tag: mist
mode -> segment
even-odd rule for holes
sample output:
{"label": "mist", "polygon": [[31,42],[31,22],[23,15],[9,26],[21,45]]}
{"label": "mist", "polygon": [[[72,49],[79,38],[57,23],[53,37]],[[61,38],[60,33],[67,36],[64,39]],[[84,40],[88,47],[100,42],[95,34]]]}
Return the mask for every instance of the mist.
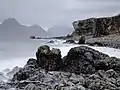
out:
{"label": "mist", "polygon": [[37,24],[46,29],[49,28],[53,27],[55,25],[64,25],[72,27],[71,23],[75,20],[88,18],[91,17],[97,17],[110,16],[118,14],[120,11],[120,1],[118,0],[0,0],[0,13],[1,13],[0,17],[0,21],[2,21],[7,18],[12,18],[10,17],[17,19],[21,24],[30,25]]}

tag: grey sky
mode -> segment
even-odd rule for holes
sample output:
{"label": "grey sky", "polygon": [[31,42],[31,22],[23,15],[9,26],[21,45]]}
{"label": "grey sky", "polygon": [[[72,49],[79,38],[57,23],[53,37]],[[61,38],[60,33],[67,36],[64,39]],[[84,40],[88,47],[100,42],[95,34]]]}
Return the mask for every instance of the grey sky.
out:
{"label": "grey sky", "polygon": [[120,0],[0,0],[0,21],[2,21],[7,18],[12,17],[17,19],[20,23],[30,25],[34,24],[38,24],[45,28],[48,28],[58,24],[63,25],[71,25],[72,21],[79,19],[85,19],[83,18],[93,17],[108,16],[115,15],[119,13],[120,11]]}

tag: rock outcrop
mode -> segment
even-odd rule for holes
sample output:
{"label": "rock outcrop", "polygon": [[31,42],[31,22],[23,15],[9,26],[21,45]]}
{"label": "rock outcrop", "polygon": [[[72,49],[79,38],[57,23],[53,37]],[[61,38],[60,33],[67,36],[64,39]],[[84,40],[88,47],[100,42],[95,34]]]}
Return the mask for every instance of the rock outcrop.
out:
{"label": "rock outcrop", "polygon": [[85,36],[81,36],[79,40],[78,44],[85,44]]}
{"label": "rock outcrop", "polygon": [[92,18],[84,20],[75,21],[73,22],[73,26],[75,30],[72,34],[72,36],[76,36],[87,35],[92,35],[94,37],[98,37],[107,35],[115,33],[120,33],[120,15],[116,15],[118,16],[109,17],[101,18]]}
{"label": "rock outcrop", "polygon": [[88,47],[82,46],[73,48],[69,51],[67,56],[64,57],[63,67],[60,66],[61,63],[60,63],[62,59],[59,56],[61,55],[59,49],[54,49],[50,50],[50,47],[45,45],[40,47],[39,47],[37,52],[36,54],[37,60],[35,59],[29,59],[26,65],[22,68],[15,74],[14,74],[13,78],[10,82],[6,84],[7,83],[0,82],[0,89],[3,88],[1,89],[9,90],[9,88],[15,88],[18,90],[43,90],[120,90],[120,59],[118,59],[114,57],[110,57],[107,55],[97,51]]}
{"label": "rock outcrop", "polygon": [[15,74],[21,69],[17,66],[15,67],[10,71],[6,73],[7,79],[12,79],[14,74]]}
{"label": "rock outcrop", "polygon": [[[104,54],[94,50],[95,49],[88,48],[90,47],[81,46],[79,47],[77,47],[70,49],[69,53],[68,51],[68,55],[67,55],[65,60],[64,61],[64,66],[65,64],[64,68],[65,66],[65,71],[79,74],[81,73],[88,74],[88,73],[90,74],[95,73],[96,69],[95,67],[96,63],[108,56]],[[103,67],[102,67],[103,69],[105,68]]]}
{"label": "rock outcrop", "polygon": [[63,43],[71,44],[75,44],[75,41],[71,39],[67,39],[69,40],[65,40],[67,41]]}
{"label": "rock outcrop", "polygon": [[76,47],[71,49],[68,53],[69,54],[65,57],[64,64],[64,70],[68,72],[79,74],[81,73],[86,74],[92,74],[99,70],[105,70],[114,69],[116,71],[120,71],[119,69],[120,59],[115,58],[111,57],[110,57],[107,55],[99,52],[95,50],[88,47],[82,46],[78,47]]}
{"label": "rock outcrop", "polygon": [[53,42],[55,41],[51,40],[47,43],[55,43]]}
{"label": "rock outcrop", "polygon": [[47,70],[52,71],[60,70],[63,66],[61,65],[63,64],[61,56],[61,51],[58,49],[52,48],[54,49],[50,50],[50,47],[46,45],[39,47],[37,52],[36,53],[37,60],[38,66],[39,66],[43,69]]}
{"label": "rock outcrop", "polygon": [[24,89],[25,90],[40,90],[36,87],[37,86],[31,83],[27,85]]}

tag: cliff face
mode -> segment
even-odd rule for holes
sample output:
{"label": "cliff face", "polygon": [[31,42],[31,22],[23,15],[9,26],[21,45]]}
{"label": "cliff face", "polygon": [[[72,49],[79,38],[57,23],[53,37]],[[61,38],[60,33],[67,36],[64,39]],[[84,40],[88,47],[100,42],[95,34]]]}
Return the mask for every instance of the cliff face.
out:
{"label": "cliff face", "polygon": [[88,35],[92,35],[94,37],[98,37],[111,34],[116,33],[120,33],[120,15],[116,15],[118,16],[109,17],[101,18],[91,18],[84,20],[75,21],[73,22],[73,26],[75,30],[72,34],[72,36]]}

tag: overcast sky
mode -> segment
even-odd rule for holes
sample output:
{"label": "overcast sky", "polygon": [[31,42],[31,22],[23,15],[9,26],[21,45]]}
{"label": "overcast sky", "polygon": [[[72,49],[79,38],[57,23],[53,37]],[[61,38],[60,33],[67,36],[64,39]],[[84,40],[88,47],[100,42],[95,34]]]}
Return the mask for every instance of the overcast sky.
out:
{"label": "overcast sky", "polygon": [[21,24],[32,25],[32,24],[36,24],[40,25],[45,28],[49,28],[55,25],[68,25],[70,26],[74,20],[82,19],[92,17],[108,16],[115,15],[119,13],[120,13],[120,0],[0,0],[0,21],[3,21],[4,19],[12,17],[17,19]]}

